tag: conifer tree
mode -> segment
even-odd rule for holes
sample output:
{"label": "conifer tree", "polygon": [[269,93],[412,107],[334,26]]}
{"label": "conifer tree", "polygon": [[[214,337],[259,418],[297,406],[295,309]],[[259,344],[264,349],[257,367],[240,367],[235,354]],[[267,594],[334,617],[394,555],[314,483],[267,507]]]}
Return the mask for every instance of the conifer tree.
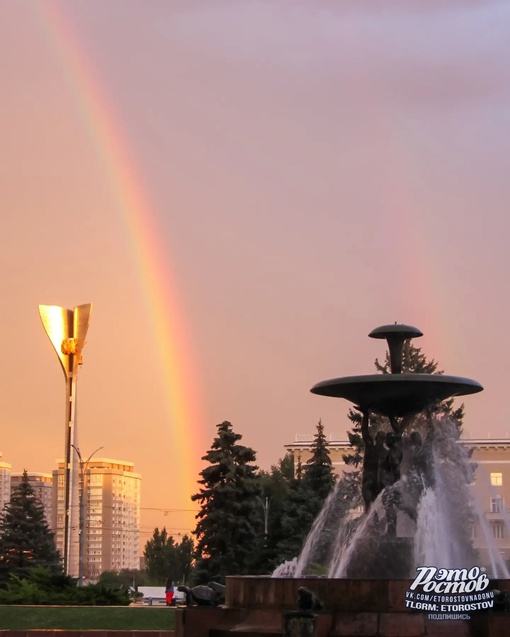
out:
{"label": "conifer tree", "polygon": [[324,431],[324,427],[320,419],[317,426],[317,431],[314,437],[314,441],[312,445],[312,455],[305,465],[304,472],[305,482],[315,494],[319,501],[318,505],[319,509],[335,484],[335,475],[333,471],[327,440]]}
{"label": "conifer tree", "polygon": [[12,492],[10,501],[5,506],[0,518],[0,578],[4,581],[8,576],[14,575],[25,579],[29,570],[36,566],[46,567],[53,572],[59,572],[62,568],[60,555],[55,546],[54,535],[50,529],[46,520],[43,506],[29,482],[27,472],[23,472],[22,482]]}
{"label": "conifer tree", "polygon": [[299,458],[297,464],[296,478],[291,482],[286,501],[283,506],[281,527],[283,536],[278,546],[279,552],[279,562],[292,559],[298,556],[315,519],[335,484],[335,477],[323,425],[319,419],[313,442],[311,446],[312,454],[310,458],[303,467]]}
{"label": "conifer tree", "polygon": [[311,527],[315,517],[315,512],[310,508],[310,503],[313,499],[313,493],[308,486],[307,487],[302,479],[295,479],[290,487],[287,499],[284,504],[282,515],[282,531],[283,537],[278,546],[278,550],[279,562],[282,563],[287,560],[291,560],[299,556],[304,541]]}
{"label": "conifer tree", "polygon": [[256,497],[260,495],[260,486],[256,476],[257,467],[254,463],[256,456],[252,449],[237,443],[243,437],[234,432],[230,422],[225,421],[217,426],[218,434],[214,440],[211,448],[202,459],[209,463],[201,473],[199,493],[192,496],[192,500],[200,503],[200,510],[196,517],[198,521],[194,534],[197,538],[196,549],[196,565],[193,579],[198,583],[206,583],[211,580],[223,582],[226,575],[248,574],[252,565],[253,551],[257,536],[260,532],[263,521],[260,511],[260,504]]}

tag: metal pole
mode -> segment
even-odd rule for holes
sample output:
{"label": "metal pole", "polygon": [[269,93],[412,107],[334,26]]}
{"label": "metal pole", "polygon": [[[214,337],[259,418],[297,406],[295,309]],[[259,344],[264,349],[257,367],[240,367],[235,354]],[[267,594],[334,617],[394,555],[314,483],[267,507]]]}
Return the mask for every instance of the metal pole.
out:
{"label": "metal pole", "polygon": [[70,521],[71,515],[71,478],[72,474],[71,467],[71,450],[74,431],[73,422],[73,394],[74,384],[71,372],[66,380],[66,420],[65,443],[64,480],[64,519],[63,542],[63,567],[65,575],[69,573],[70,560],[69,559],[71,527]]}
{"label": "metal pole", "polygon": [[78,447],[71,445],[77,454],[80,462],[80,480],[79,503],[79,559],[78,582],[78,586],[83,586],[84,574],[85,532],[84,534],[85,526],[85,475],[88,464],[91,459],[99,450],[103,449],[102,445],[90,454],[86,461],[83,461],[81,453]]}
{"label": "metal pole", "polygon": [[269,499],[270,498],[266,497],[265,502],[264,514],[265,524],[265,535],[267,538],[268,532],[268,524],[269,504]]}
{"label": "metal pole", "polygon": [[264,501],[258,496],[256,496],[257,498],[260,502],[263,509],[264,517],[264,533],[266,538],[268,534],[268,521],[269,503],[269,499],[267,496],[265,499],[265,504]]}

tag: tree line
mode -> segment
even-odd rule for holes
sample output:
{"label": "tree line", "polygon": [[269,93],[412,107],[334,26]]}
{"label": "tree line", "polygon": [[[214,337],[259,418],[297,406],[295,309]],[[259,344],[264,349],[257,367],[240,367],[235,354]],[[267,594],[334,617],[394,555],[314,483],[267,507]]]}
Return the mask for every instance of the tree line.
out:
{"label": "tree line", "polygon": [[[364,443],[361,434],[361,415],[353,408],[347,413],[353,429],[347,433],[353,450],[343,458],[354,469],[340,477],[334,473],[323,425],[319,419],[311,448],[311,455],[305,463],[289,452],[267,471],[256,466],[256,451],[242,444],[242,438],[228,421],[220,423],[210,448],[203,457],[206,465],[199,475],[197,492],[191,498],[199,507],[194,531],[177,542],[165,529],[156,528],[144,548],[146,571],[103,572],[98,582],[104,586],[127,588],[134,585],[163,585],[170,580],[178,584],[196,585],[216,581],[224,584],[226,575],[269,574],[279,565],[298,556],[312,524],[338,479],[344,482],[344,488],[352,493],[361,493],[359,464],[363,461]],[[55,547],[54,537],[46,522],[43,508],[29,483],[25,472],[22,482],[14,491],[0,518],[0,591],[16,578],[23,582],[37,566],[53,577],[62,574],[61,558]],[[439,373],[436,362],[427,360],[420,349],[407,342],[404,349],[404,370],[410,372]],[[459,434],[463,415],[463,407],[455,409],[451,400],[434,405],[431,409],[438,417],[446,415],[458,424]],[[371,424],[372,435],[388,428],[387,419],[376,417]],[[389,373],[389,357],[382,363],[375,361],[376,369],[382,373]]]}
{"label": "tree line", "polygon": [[185,535],[179,545],[163,530],[156,529],[144,549],[148,581],[163,584],[168,578],[180,583],[202,584],[212,581],[223,583],[226,575],[269,574],[281,563],[296,557],[311,526],[333,486],[336,478],[332,465],[322,422],[318,422],[310,459],[303,464],[289,453],[267,471],[257,468],[255,451],[241,443],[242,436],[235,432],[231,423],[226,421],[217,425],[217,432],[210,449],[203,457],[207,465],[200,474],[198,491],[191,499],[200,505],[193,537]]}
{"label": "tree line", "polygon": [[[178,582],[201,584],[211,581],[224,582],[226,575],[271,574],[277,566],[298,556],[314,521],[338,479],[351,508],[362,507],[362,469],[365,446],[361,430],[362,416],[359,410],[351,409],[347,412],[351,427],[347,434],[352,449],[342,457],[351,470],[338,477],[333,469],[323,425],[319,420],[311,449],[311,456],[304,464],[290,452],[268,471],[258,469],[254,450],[241,444],[242,436],[234,432],[232,425],[228,420],[217,425],[217,434],[210,449],[202,459],[208,463],[198,479],[199,490],[191,499],[200,505],[193,539],[186,535],[179,545],[163,531],[155,529],[153,537],[146,545],[144,553],[150,580],[162,583],[169,577]],[[453,398],[430,405],[427,412],[413,417],[413,430],[429,430],[432,420],[447,419],[455,425],[457,439],[461,434],[464,406],[455,407]],[[403,351],[403,373],[441,374],[436,361],[427,359],[420,348],[407,341]],[[369,434],[375,438],[378,432],[386,433],[392,429],[388,418],[372,414]],[[382,374],[391,373],[388,353],[384,361],[375,360],[376,370]],[[465,512],[459,510],[457,516],[468,534],[469,520]]]}
{"label": "tree line", "polygon": [[[268,471],[260,470],[255,463],[256,455],[254,450],[241,444],[241,435],[234,432],[230,421],[217,425],[217,434],[210,449],[203,458],[208,463],[198,479],[199,491],[191,498],[200,505],[194,537],[185,534],[179,543],[164,529],[156,528],[143,550],[147,568],[142,572],[125,569],[121,573],[103,572],[98,582],[111,587],[146,585],[164,585],[169,579],[179,583],[206,583],[212,580],[222,582],[228,574],[268,574],[282,561],[295,557],[313,521],[335,481],[323,426],[319,420],[312,448],[312,455],[307,464],[294,466],[293,454],[288,454]],[[54,535],[48,525],[43,506],[29,482],[25,470],[21,483],[14,490],[0,517],[0,593],[15,581],[30,580],[34,573],[39,573],[36,579],[41,583],[45,571],[47,588],[51,580],[63,576],[61,556],[56,548]]]}

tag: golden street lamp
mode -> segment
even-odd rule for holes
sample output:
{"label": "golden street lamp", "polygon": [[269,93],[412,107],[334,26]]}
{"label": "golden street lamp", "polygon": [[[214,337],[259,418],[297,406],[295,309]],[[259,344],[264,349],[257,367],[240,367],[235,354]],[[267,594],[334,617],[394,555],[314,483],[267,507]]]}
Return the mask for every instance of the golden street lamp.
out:
{"label": "golden street lamp", "polygon": [[71,518],[75,515],[73,505],[76,499],[77,492],[76,477],[76,464],[71,453],[71,446],[77,442],[76,419],[76,398],[78,370],[82,360],[82,353],[89,324],[92,304],[84,304],[76,307],[72,310],[57,306],[39,305],[39,312],[45,330],[53,346],[61,364],[64,373],[66,385],[65,408],[65,444],[64,467],[63,558],[64,573],[72,574],[76,566],[75,542],[71,536],[75,531],[76,525]]}

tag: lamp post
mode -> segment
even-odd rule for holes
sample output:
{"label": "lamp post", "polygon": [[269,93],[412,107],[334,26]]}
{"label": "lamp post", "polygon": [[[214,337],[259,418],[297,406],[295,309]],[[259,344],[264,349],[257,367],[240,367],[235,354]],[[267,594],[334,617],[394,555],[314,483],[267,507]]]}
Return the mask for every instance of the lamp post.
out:
{"label": "lamp post", "polygon": [[85,523],[85,474],[89,462],[95,454],[103,448],[103,446],[101,446],[91,453],[84,462],[79,448],[73,444],[70,444],[78,456],[79,462],[80,488],[79,491],[79,551],[78,574],[78,586],[83,586],[84,570],[84,555],[85,535],[84,531]]}
{"label": "lamp post", "polygon": [[269,498],[267,497],[265,498],[265,502],[258,496],[256,496],[257,498],[260,502],[263,509],[264,517],[264,534],[266,539],[268,535],[268,526],[269,504]]}
{"label": "lamp post", "polygon": [[76,475],[76,468],[71,449],[72,445],[77,441],[77,429],[76,406],[78,371],[82,361],[82,353],[90,320],[92,304],[77,305],[73,310],[57,306],[39,305],[39,311],[43,326],[52,344],[59,359],[65,378],[66,387],[65,402],[65,439],[63,487],[64,488],[63,531],[62,548],[63,566],[65,574],[75,575],[76,570],[76,559],[74,530],[76,526],[73,519],[75,502],[77,494]]}

